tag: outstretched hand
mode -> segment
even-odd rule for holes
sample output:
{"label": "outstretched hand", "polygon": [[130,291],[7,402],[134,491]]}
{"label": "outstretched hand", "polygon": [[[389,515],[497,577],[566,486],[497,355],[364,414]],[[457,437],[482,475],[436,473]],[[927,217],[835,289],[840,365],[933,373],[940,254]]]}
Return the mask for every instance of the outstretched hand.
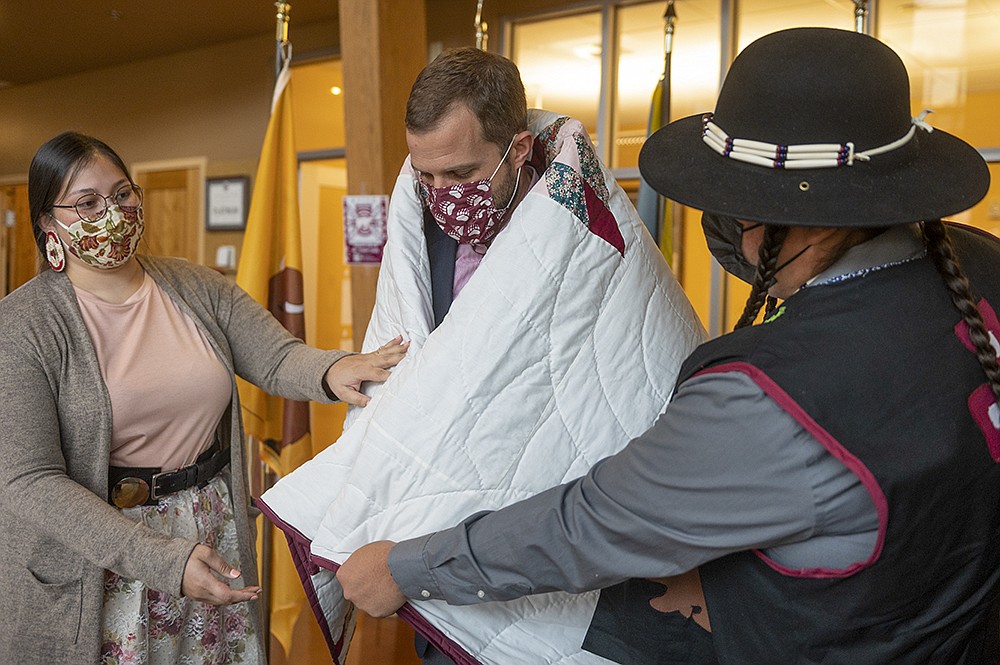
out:
{"label": "outstretched hand", "polygon": [[182,595],[194,600],[215,605],[227,605],[257,599],[262,589],[256,586],[239,589],[234,589],[218,577],[230,580],[240,577],[240,572],[231,566],[214,550],[203,544],[198,544],[191,553],[185,566],[182,583]]}
{"label": "outstretched hand", "polygon": [[390,376],[388,369],[398,364],[404,357],[409,347],[409,341],[403,342],[402,336],[398,336],[373,352],[346,356],[337,361],[327,370],[324,379],[330,390],[342,401],[356,406],[366,406],[371,398],[360,392],[362,382],[367,381],[385,382]]}
{"label": "outstretched hand", "polygon": [[357,607],[373,617],[386,617],[391,615],[406,603],[406,598],[392,577],[387,562],[389,552],[396,543],[390,541],[378,541],[364,546],[355,551],[339,569],[335,576],[343,588],[345,599],[354,603]]}

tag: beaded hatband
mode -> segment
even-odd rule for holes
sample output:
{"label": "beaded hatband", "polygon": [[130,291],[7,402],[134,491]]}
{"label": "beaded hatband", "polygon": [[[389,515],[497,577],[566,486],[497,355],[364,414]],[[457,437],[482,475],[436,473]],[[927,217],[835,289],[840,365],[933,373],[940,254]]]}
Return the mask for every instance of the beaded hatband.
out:
{"label": "beaded hatband", "polygon": [[888,152],[904,145],[911,140],[917,127],[929,132],[934,130],[924,119],[931,110],[925,110],[912,120],[910,130],[899,139],[888,144],[861,152],[855,152],[853,142],[842,144],[821,144],[777,145],[754,140],[729,137],[713,120],[714,114],[708,113],[703,116],[703,141],[720,155],[741,161],[770,168],[784,169],[831,168],[845,165],[852,166],[855,161],[869,161],[872,156]]}

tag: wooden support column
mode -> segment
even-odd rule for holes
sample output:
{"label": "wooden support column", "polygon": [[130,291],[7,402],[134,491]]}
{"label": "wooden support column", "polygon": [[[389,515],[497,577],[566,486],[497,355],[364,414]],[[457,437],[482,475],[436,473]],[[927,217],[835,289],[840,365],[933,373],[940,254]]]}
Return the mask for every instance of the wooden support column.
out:
{"label": "wooden support column", "polygon": [[[427,56],[425,2],[411,0],[339,0],[339,14],[344,87],[348,194],[390,194],[400,167],[407,154],[404,124],[406,102],[413,82],[425,65]],[[360,350],[374,303],[378,266],[351,266],[352,317],[355,349]]]}

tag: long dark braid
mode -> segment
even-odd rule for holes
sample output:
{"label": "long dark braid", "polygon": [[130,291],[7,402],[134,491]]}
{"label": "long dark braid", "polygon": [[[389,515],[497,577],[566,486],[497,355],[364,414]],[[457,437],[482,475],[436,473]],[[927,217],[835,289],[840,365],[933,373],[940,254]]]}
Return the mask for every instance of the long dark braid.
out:
{"label": "long dark braid", "polygon": [[763,318],[765,322],[768,321],[778,308],[778,298],[772,296],[768,296],[765,301],[764,314]]}
{"label": "long dark braid", "polygon": [[969,281],[961,266],[946,228],[940,219],[921,224],[922,233],[928,253],[950,293],[953,302],[968,326],[970,338],[976,350],[976,356],[987,377],[995,399],[1000,405],[1000,368],[995,351],[991,344],[983,318],[977,308],[971,290]]}
{"label": "long dark braid", "polygon": [[758,265],[751,291],[744,310],[734,329],[738,329],[752,325],[768,297],[768,290],[776,283],[776,267],[778,255],[788,232],[788,227],[771,225],[766,225],[759,251]]}

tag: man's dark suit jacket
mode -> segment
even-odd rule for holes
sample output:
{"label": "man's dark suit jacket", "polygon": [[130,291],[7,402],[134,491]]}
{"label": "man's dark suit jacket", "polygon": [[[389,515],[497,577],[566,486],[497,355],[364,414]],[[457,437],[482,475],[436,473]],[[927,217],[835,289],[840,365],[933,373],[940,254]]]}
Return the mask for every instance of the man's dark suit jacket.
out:
{"label": "man's dark suit jacket", "polygon": [[[438,326],[449,311],[453,298],[455,264],[458,242],[445,234],[425,208],[424,213],[424,231],[429,258],[432,296],[432,305],[434,318],[433,329]],[[417,655],[421,658],[423,665],[437,665],[452,662],[446,656],[437,650],[424,638],[419,634],[415,634],[414,644]]]}
{"label": "man's dark suit jacket", "polygon": [[456,240],[446,235],[427,210],[424,210],[424,231],[428,252],[432,292],[432,303],[434,318],[434,329],[440,324],[450,308],[453,298],[455,264],[458,244]]}

